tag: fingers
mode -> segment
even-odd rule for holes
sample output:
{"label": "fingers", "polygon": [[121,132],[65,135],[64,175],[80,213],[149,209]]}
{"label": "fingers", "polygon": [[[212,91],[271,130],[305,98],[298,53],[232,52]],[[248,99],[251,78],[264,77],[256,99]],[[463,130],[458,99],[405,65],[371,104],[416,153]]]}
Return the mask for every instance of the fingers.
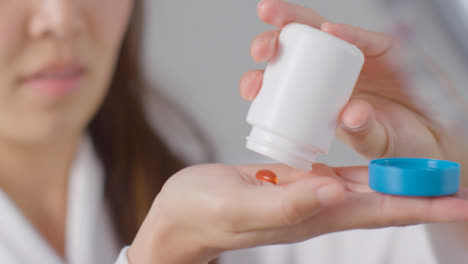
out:
{"label": "fingers", "polygon": [[307,219],[316,214],[325,207],[338,203],[343,199],[345,191],[342,185],[336,180],[332,178],[322,177],[304,179],[285,185],[265,185],[260,188],[247,188],[245,192],[235,202],[238,206],[231,210],[231,217],[237,222],[242,224],[235,232],[242,233],[259,230],[280,228],[297,224]]}
{"label": "fingers", "polygon": [[[468,220],[468,201],[466,195],[460,195],[444,197],[430,198],[418,198],[386,195],[374,192],[372,193],[348,193],[342,202],[321,211],[303,223],[292,227],[286,227],[279,231],[276,231],[276,237],[282,236],[287,239],[279,242],[283,243],[302,241],[302,240],[321,235],[334,232],[355,229],[369,229],[396,226],[402,226],[425,223],[448,223],[466,221]],[[264,231],[265,235],[269,235],[273,236],[272,232]]]}
{"label": "fingers", "polygon": [[263,76],[264,70],[253,70],[245,73],[242,77],[240,81],[239,86],[240,93],[244,100],[250,101],[254,99],[260,90],[263,80]]}
{"label": "fingers", "polygon": [[344,183],[346,187],[349,191],[362,193],[369,192],[375,192],[368,186],[368,167],[340,167],[338,168],[333,168],[336,174]]}
{"label": "fingers", "polygon": [[[274,172],[278,176],[279,180],[278,184],[285,185],[304,179],[311,178],[329,178],[337,180],[341,178],[337,176],[335,171],[336,169],[329,166],[325,164],[315,163],[310,171],[306,172],[286,165],[280,164],[244,165],[236,166],[236,170],[241,174],[245,175],[255,180],[255,174],[260,170],[266,169]],[[346,174],[348,169],[352,171],[355,170],[351,167],[349,168],[341,168],[339,169],[342,174]]]}
{"label": "fingers", "polygon": [[[388,34],[375,32],[344,24],[337,24],[329,22],[312,9],[308,8],[281,0],[262,0],[258,6],[258,15],[262,21],[273,25],[280,28],[292,22],[304,24],[317,28],[353,44],[363,51],[366,57],[378,57],[385,54],[396,46],[395,38]],[[257,47],[263,50],[269,50],[262,45]],[[256,53],[254,58],[258,58]],[[269,44],[274,45],[273,42]],[[266,38],[270,40],[271,38]]]}
{"label": "fingers", "polygon": [[[257,62],[263,62],[272,59],[275,55],[277,49],[277,45],[279,33],[279,31],[269,31],[263,33],[256,37],[251,46],[251,55],[253,59]],[[239,88],[241,95],[245,100],[250,101],[254,99],[260,90],[262,83],[264,70],[253,70],[245,73],[243,77],[241,78]]]}
{"label": "fingers", "polygon": [[341,178],[352,183],[363,184],[368,185],[368,167],[361,166],[359,167],[340,167],[334,168],[334,170],[337,176]]}
{"label": "fingers", "polygon": [[[262,0],[258,6],[258,16],[265,22],[271,24],[279,28],[283,27],[287,24],[294,22],[309,25],[318,28],[327,20],[313,10],[299,5],[280,0]],[[275,30],[262,33],[254,40],[251,46],[251,55],[256,62],[262,62],[267,61],[274,57],[276,50],[280,30]]]}
{"label": "fingers", "polygon": [[345,191],[341,185],[324,181],[316,181],[306,180],[296,182],[296,183],[278,188],[278,186],[270,185],[268,189],[258,190],[252,190],[248,195],[244,195],[239,203],[243,207],[233,211],[232,210],[230,215],[224,217],[237,217],[235,221],[239,223],[238,228],[230,232],[236,236],[231,248],[243,248],[263,245],[274,244],[285,239],[292,241],[296,241],[294,237],[289,231],[296,228],[298,223],[315,215],[328,206],[338,203],[343,199]]}
{"label": "fingers", "polygon": [[[243,246],[248,242],[252,245],[296,242],[327,233],[353,229],[372,228],[378,228],[392,226],[400,226],[424,223],[457,222],[468,220],[468,189],[462,189],[456,196],[436,197],[409,197],[386,195],[374,192],[366,193],[346,192],[341,182],[333,176],[348,179],[352,179],[359,183],[365,181],[366,167],[357,167],[333,169],[321,164],[317,172],[310,171],[307,177],[302,176],[297,180],[285,185],[266,185],[261,188],[245,188],[239,199],[234,202],[239,206],[229,211],[229,218],[237,220],[233,222],[243,223],[234,232]],[[286,178],[295,171],[280,165],[271,165],[268,169],[277,169],[279,174],[284,173]],[[244,166],[238,168],[245,173],[253,173],[262,166]]]}
{"label": "fingers", "polygon": [[257,172],[262,169],[267,169],[275,172],[279,180],[278,185],[285,185],[304,179],[309,178],[326,177],[337,180],[341,184],[348,190],[355,192],[372,192],[368,185],[368,167],[341,167],[333,168],[326,165],[325,164],[315,163],[311,171],[307,172],[295,169],[291,167],[279,164],[257,165],[244,165],[237,167],[238,171],[245,176],[245,180],[250,184],[258,184],[262,185],[267,183],[262,181],[258,181],[254,178]]}
{"label": "fingers", "polygon": [[365,55],[367,57],[378,57],[383,55],[390,51],[395,45],[395,39],[391,35],[370,31],[344,24],[336,24],[327,22],[321,25],[321,30],[337,37],[357,46]]}
{"label": "fingers", "polygon": [[377,193],[346,193],[344,199],[317,212],[305,221],[292,226],[286,226],[273,230],[267,229],[256,232],[255,237],[263,238],[270,244],[288,243],[301,241],[324,234],[353,229],[369,229],[396,226],[402,226],[425,223],[445,223],[462,222],[468,220],[468,210],[467,189],[454,196],[431,198],[421,198],[394,196]]}
{"label": "fingers", "polygon": [[[422,223],[443,222],[464,221],[468,220],[468,202],[465,197],[450,196],[433,198],[417,198],[385,195],[374,193],[365,198],[359,210],[364,216],[375,216],[375,222],[367,220],[362,223],[371,227],[375,226],[406,225]],[[366,209],[362,206],[367,206],[370,208]],[[378,212],[377,216],[374,212]]]}
{"label": "fingers", "polygon": [[351,194],[344,202],[320,216],[321,221],[326,221],[327,218],[331,217],[335,218],[346,217],[346,221],[336,222],[334,227],[340,230],[344,230],[360,228],[377,228],[391,226],[401,226],[424,223],[436,223],[466,221],[468,220],[468,201],[466,197],[461,195],[440,197],[410,197],[386,195],[374,192],[370,193]]}
{"label": "fingers", "polygon": [[360,99],[351,99],[344,109],[340,117],[341,126],[340,126],[336,135],[362,155],[368,158],[375,158],[384,156],[388,149],[389,142],[389,138],[385,129],[381,122],[377,120],[373,109],[371,105],[365,101]]}
{"label": "fingers", "polygon": [[240,166],[236,167],[240,174],[246,175],[251,179],[255,179],[255,173],[261,169],[268,169],[276,173],[280,180],[279,185],[267,184],[263,184],[263,186],[254,188],[249,184],[244,187],[245,191],[235,203],[239,205],[233,212],[232,217],[236,218],[238,222],[245,223],[250,223],[246,229],[244,224],[242,232],[250,229],[254,230],[259,228],[263,229],[268,228],[275,228],[297,223],[307,218],[316,213],[324,207],[339,202],[344,196],[345,190],[341,182],[337,178],[332,168],[322,164],[318,165],[316,169],[309,172],[303,172],[284,165],[274,164],[270,165],[254,165]]}
{"label": "fingers", "polygon": [[281,28],[290,23],[294,22],[309,25],[318,28],[327,20],[319,15],[318,13],[311,9],[295,4],[291,3],[281,0],[262,0],[259,4],[257,9],[258,15],[262,21],[275,26]]}
{"label": "fingers", "polygon": [[251,55],[255,62],[264,62],[272,59],[275,55],[277,49],[278,39],[280,32],[277,30],[271,31],[264,32],[257,36],[254,40],[251,45]]}

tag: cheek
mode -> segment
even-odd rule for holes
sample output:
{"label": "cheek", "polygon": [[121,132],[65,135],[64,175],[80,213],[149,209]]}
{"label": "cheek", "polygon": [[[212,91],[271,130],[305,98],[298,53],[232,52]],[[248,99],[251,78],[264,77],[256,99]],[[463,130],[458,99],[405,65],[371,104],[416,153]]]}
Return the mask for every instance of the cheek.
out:
{"label": "cheek", "polygon": [[95,95],[98,90],[101,99],[104,92],[106,92],[109,85],[122,41],[128,25],[133,6],[134,0],[82,0],[87,2],[87,17],[89,18],[88,31],[90,35],[91,43],[87,43],[87,55],[92,62],[94,70],[90,85],[96,88],[87,91]]}
{"label": "cheek", "polygon": [[120,45],[121,40],[126,30],[133,6],[133,0],[106,0],[94,1],[89,6],[89,13],[92,18],[92,26],[91,30],[94,30],[94,35],[97,41],[101,43],[101,47],[109,51],[115,51]]}
{"label": "cheek", "polygon": [[10,87],[12,86],[14,76],[14,72],[19,66],[14,64],[17,60],[24,45],[25,28],[27,13],[27,8],[21,5],[25,1],[9,1],[3,2],[0,0],[0,93],[2,93]]}
{"label": "cheek", "polygon": [[108,90],[112,77],[122,40],[127,28],[133,5],[133,0],[81,0],[86,2],[85,14],[88,19],[87,32],[88,36],[86,39],[90,41],[81,46],[84,48],[83,56],[88,57],[92,71],[91,75],[84,87],[83,91],[74,102],[76,104],[70,108],[77,110],[74,113],[80,117],[88,119],[92,116],[102,102],[104,97]]}

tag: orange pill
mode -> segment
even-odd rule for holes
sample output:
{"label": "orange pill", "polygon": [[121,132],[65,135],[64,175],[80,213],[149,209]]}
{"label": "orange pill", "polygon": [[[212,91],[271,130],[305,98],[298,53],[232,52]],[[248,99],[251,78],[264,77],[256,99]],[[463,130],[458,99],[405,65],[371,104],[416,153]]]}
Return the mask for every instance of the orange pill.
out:
{"label": "orange pill", "polygon": [[261,170],[256,173],[256,179],[265,181],[269,182],[273,184],[277,184],[278,182],[278,178],[275,173],[269,170]]}

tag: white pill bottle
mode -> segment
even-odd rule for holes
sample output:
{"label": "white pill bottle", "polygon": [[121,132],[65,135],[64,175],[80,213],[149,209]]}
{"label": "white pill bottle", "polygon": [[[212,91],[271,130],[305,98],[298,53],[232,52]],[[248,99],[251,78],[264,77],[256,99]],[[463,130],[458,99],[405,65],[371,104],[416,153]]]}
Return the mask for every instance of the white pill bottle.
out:
{"label": "white pill bottle", "polygon": [[316,160],[317,154],[324,154],[328,152],[334,138],[341,112],[351,95],[364,63],[364,55],[357,47],[329,34],[306,25],[293,23],[284,27],[279,37],[278,52],[274,60],[269,63],[265,71],[262,87],[259,93],[252,103],[247,116],[247,121],[252,127],[251,133],[247,138],[247,148],[290,166],[306,171],[312,169],[312,165]]}

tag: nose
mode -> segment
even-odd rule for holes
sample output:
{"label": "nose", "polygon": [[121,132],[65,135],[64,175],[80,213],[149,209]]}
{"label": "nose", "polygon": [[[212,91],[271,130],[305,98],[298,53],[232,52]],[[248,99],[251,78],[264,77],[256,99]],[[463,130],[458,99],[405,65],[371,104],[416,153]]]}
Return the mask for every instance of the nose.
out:
{"label": "nose", "polygon": [[47,36],[53,37],[59,39],[67,39],[72,38],[82,30],[83,26],[83,19],[79,11],[75,0],[44,0],[38,1],[38,5],[33,12],[29,24],[29,32],[32,38],[39,38]]}

